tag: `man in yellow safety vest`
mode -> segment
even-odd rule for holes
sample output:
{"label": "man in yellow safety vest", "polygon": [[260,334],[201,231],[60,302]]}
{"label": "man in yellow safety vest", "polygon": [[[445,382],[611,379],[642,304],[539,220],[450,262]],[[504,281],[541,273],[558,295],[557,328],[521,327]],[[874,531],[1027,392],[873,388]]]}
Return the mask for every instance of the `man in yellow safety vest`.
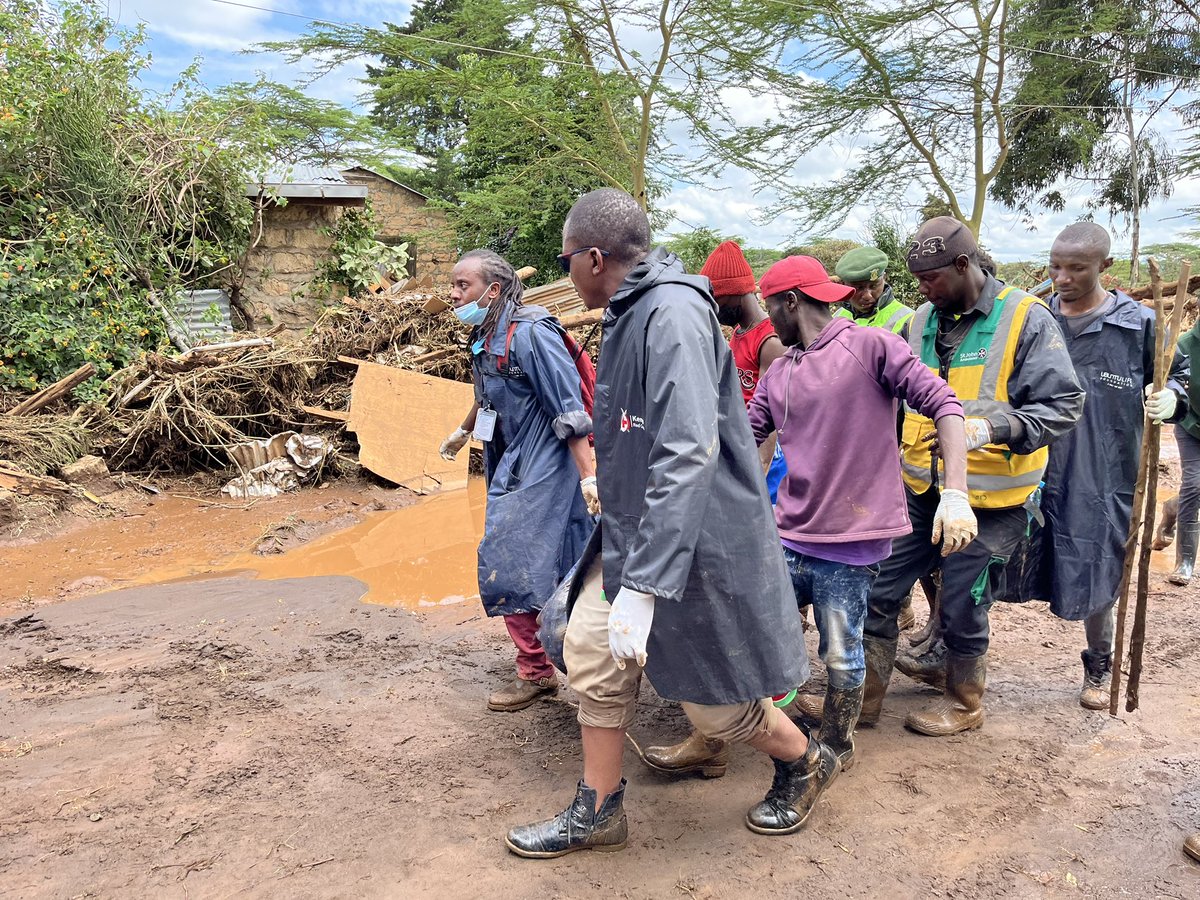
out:
{"label": "man in yellow safety vest", "polygon": [[1061,332],[1047,306],[1029,294],[1007,286],[981,269],[975,237],[963,223],[947,216],[927,220],[910,244],[907,263],[927,301],[917,310],[910,324],[909,343],[925,365],[945,378],[963,404],[966,416],[968,497],[980,524],[978,538],[966,550],[941,558],[932,526],[940,494],[933,422],[907,409],[901,445],[902,466],[913,533],[897,540],[872,589],[864,635],[867,677],[861,724],[877,722],[895,659],[898,635],[897,613],[917,578],[940,566],[943,581],[940,615],[947,650],[945,695],[931,710],[907,715],[904,725],[920,733],[941,737],[981,726],[989,631],[988,608],[1002,587],[1006,563],[1026,533],[1026,502],[1039,486],[1048,460],[1047,444],[1070,430],[1081,416],[1085,397]]}

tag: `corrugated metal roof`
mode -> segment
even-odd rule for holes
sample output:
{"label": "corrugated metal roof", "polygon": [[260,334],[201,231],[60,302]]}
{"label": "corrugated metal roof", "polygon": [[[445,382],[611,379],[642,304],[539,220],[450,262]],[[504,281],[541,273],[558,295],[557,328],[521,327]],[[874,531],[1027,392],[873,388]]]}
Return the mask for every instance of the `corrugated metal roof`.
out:
{"label": "corrugated metal roof", "polygon": [[409,192],[426,200],[431,198],[422,192],[407,185],[375,169],[361,165],[356,165],[350,168],[342,170],[342,175],[351,176],[357,171],[364,172],[391,183]]}
{"label": "corrugated metal roof", "polygon": [[526,290],[524,294],[525,302],[543,307],[559,317],[585,312],[586,308],[583,301],[576,292],[568,276],[550,284]]}
{"label": "corrugated metal roof", "polygon": [[349,183],[337,169],[330,167],[321,167],[306,165],[296,165],[268,171],[264,175],[262,181],[248,184],[246,188],[246,196],[255,196],[264,189],[269,189],[279,196],[289,198],[365,200],[368,190],[366,186]]}

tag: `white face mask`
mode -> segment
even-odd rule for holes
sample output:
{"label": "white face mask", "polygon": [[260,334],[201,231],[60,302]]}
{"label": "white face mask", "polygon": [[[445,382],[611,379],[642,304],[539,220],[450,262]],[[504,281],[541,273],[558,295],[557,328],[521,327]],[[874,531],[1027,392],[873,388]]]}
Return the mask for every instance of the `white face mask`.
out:
{"label": "white face mask", "polygon": [[453,310],[455,316],[465,324],[476,326],[482,323],[486,317],[488,306],[480,304],[489,291],[492,284],[499,284],[494,282],[489,284],[479,298]]}

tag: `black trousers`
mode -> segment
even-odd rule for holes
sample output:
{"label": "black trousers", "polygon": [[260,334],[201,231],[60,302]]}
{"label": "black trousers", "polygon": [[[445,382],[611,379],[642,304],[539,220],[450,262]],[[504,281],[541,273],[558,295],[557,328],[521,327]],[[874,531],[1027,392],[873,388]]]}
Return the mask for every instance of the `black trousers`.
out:
{"label": "black trousers", "polygon": [[920,496],[906,490],[913,532],[894,541],[891,556],[883,562],[869,598],[864,635],[891,640],[898,638],[897,616],[902,602],[920,577],[940,568],[942,575],[941,622],[948,651],[958,656],[979,657],[987,651],[989,637],[988,608],[994,600],[1003,595],[1006,564],[1023,539],[1027,526],[1027,513],[1023,506],[994,510],[974,509],[980,529],[977,538],[965,549],[943,558],[939,547],[931,544],[932,526],[940,494],[932,488]]}

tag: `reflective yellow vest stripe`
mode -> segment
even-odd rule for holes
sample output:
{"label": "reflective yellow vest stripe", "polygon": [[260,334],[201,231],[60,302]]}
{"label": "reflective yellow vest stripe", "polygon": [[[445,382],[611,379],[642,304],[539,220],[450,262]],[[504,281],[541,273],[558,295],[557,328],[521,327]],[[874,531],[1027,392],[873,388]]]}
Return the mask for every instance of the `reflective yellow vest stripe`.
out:
{"label": "reflective yellow vest stripe", "polygon": [[835,312],[836,316],[846,318],[866,326],[883,328],[898,334],[913,315],[913,311],[898,300],[894,300],[890,303],[879,309],[869,317],[861,318],[856,318],[850,309],[843,307]]}
{"label": "reflective yellow vest stripe", "polygon": [[[991,315],[971,330],[994,328],[988,344],[970,349],[970,334],[957,351],[948,371],[948,380],[969,417],[985,417],[1012,411],[1007,389],[1022,328],[1029,308],[1040,299],[1007,286],[997,297]],[[1029,454],[1015,454],[1003,445],[990,444],[968,454],[967,467],[968,494],[972,506],[982,508],[1006,508],[1022,505],[1040,483],[1048,460],[1048,447]],[[929,489],[931,482],[929,442],[921,439],[935,429],[933,421],[906,406],[901,450],[904,481],[917,494]],[[934,347],[937,323],[928,302],[918,309],[910,325],[909,344],[935,374],[940,368]]]}

